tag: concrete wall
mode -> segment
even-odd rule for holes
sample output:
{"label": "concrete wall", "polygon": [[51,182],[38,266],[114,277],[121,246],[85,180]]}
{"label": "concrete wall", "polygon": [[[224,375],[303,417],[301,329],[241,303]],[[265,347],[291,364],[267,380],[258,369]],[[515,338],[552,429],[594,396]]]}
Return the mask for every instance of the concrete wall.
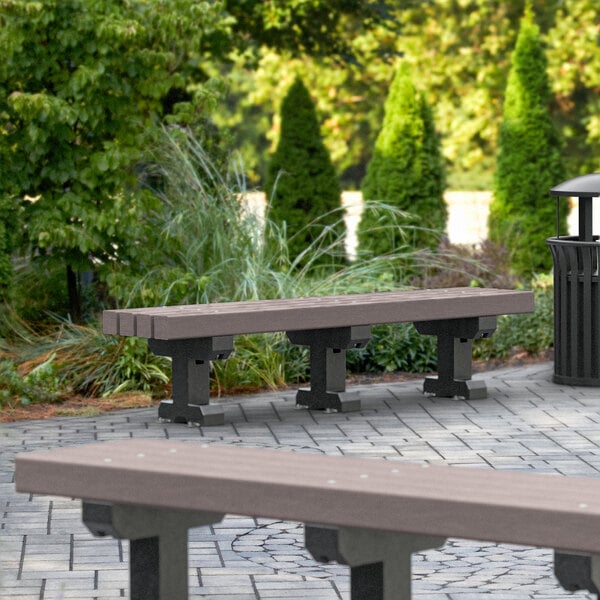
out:
{"label": "concrete wall", "polygon": [[[451,243],[472,245],[480,243],[487,238],[487,221],[492,195],[491,191],[447,191],[444,196],[448,209],[447,233]],[[354,256],[357,243],[356,236],[356,230],[362,210],[362,195],[360,191],[347,191],[342,193],[342,204],[346,210],[347,240],[347,248],[350,257]],[[248,206],[262,215],[265,207],[265,195],[261,192],[251,192],[246,195]],[[573,235],[578,233],[576,199],[571,205],[568,221],[569,233]],[[594,213],[594,233],[600,233],[600,205]],[[549,226],[549,237],[555,234],[553,221]],[[548,202],[554,203],[553,199],[548,195]]]}

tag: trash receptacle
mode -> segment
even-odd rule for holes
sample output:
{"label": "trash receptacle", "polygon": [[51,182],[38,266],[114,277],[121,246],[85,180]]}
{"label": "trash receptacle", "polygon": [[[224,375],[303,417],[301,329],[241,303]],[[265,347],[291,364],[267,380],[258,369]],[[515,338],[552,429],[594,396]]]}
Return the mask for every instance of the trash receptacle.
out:
{"label": "trash receptacle", "polygon": [[[554,272],[554,342],[555,358],[554,379],[556,383],[591,386],[600,386],[600,244],[598,235],[593,235],[593,198],[600,195],[600,173],[594,173],[566,181],[552,188],[550,194],[556,197],[557,217],[557,235],[546,240],[553,256]],[[577,197],[579,204],[579,232],[577,236],[560,236],[560,197]]]}

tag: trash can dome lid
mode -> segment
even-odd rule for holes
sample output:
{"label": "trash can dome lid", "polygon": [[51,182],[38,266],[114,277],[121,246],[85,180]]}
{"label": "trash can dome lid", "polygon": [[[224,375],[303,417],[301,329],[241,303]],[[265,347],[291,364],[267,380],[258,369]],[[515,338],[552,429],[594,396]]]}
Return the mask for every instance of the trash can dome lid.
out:
{"label": "trash can dome lid", "polygon": [[594,173],[576,177],[561,183],[551,188],[550,195],[557,196],[595,197],[600,195],[600,173]]}

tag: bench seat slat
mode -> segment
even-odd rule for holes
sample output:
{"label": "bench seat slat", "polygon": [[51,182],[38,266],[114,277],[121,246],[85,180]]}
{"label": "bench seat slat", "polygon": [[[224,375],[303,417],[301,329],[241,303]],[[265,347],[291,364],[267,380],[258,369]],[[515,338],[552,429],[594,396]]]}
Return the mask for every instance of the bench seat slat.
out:
{"label": "bench seat slat", "polygon": [[417,290],[302,298],[204,304],[103,311],[103,333],[170,340],[240,334],[332,328],[387,323],[450,319],[528,312],[533,311],[533,296],[531,292],[467,287],[427,290]]}
{"label": "bench seat slat", "polygon": [[200,510],[332,525],[512,543],[600,554],[600,479],[581,478],[442,466],[424,466],[397,461],[335,457],[313,454],[157,440],[127,440],[18,455],[16,461],[16,491],[75,497],[90,500],[178,509]]}

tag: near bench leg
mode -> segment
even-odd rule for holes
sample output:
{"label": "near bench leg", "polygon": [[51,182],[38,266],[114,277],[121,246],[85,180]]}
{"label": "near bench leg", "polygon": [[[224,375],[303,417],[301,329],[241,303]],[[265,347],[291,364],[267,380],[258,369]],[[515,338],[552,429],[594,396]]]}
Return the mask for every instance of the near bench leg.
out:
{"label": "near bench leg", "polygon": [[305,406],[311,409],[332,409],[342,412],[360,410],[360,401],[357,394],[345,392],[346,364],[346,349],[363,347],[370,338],[370,325],[317,330],[295,331],[287,331],[291,343],[310,346],[310,389],[299,389],[296,398],[297,405]]}
{"label": "near bench leg", "polygon": [[159,407],[159,418],[175,422],[196,423],[203,425],[219,425],[224,423],[223,407],[209,404],[210,392],[210,361],[227,358],[233,349],[233,336],[220,336],[220,337],[174,340],[166,340],[148,339],[149,347],[154,354],[172,357],[172,400],[162,401]]}
{"label": "near bench leg", "polygon": [[426,377],[422,391],[441,397],[448,397],[461,396],[467,399],[481,399],[487,396],[485,381],[472,381],[472,343],[474,339],[490,337],[496,328],[496,316],[445,320],[417,322],[413,323],[420,334],[437,335],[437,352],[438,378]]}
{"label": "near bench leg", "polygon": [[160,583],[159,568],[160,563],[159,540],[159,537],[143,538],[130,541],[130,600],[140,600],[144,598],[151,600],[159,598]]}
{"label": "near bench leg", "polygon": [[155,509],[136,506],[115,505],[83,501],[82,506],[82,518],[84,523],[93,534],[99,536],[110,535],[118,538],[130,540],[130,600],[188,600],[188,555],[187,548],[189,528],[216,523],[222,520],[223,514],[163,509]]}
{"label": "near bench leg", "polygon": [[596,555],[593,556],[575,553],[566,553],[554,551],[554,573],[561,586],[568,591],[586,590],[596,595],[600,599],[600,556]]}
{"label": "near bench leg", "polygon": [[334,561],[351,567],[351,600],[411,600],[411,553],[439,547],[445,543],[445,538],[431,536],[407,534],[352,528],[340,528],[324,526],[305,525],[305,546],[316,560],[323,563]]}

